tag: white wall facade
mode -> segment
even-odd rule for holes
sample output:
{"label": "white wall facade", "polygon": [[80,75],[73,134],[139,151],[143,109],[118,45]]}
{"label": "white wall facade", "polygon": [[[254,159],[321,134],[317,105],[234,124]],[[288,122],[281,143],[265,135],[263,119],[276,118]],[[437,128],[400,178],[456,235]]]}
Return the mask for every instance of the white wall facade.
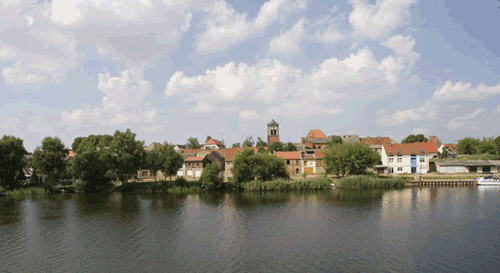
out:
{"label": "white wall facade", "polygon": [[[390,172],[391,167],[393,171],[392,173],[398,174],[399,173],[411,173],[411,155],[392,155],[393,159],[391,163],[390,160],[391,156],[387,155],[385,150],[386,149],[382,148],[382,154],[381,158],[382,160],[382,165],[387,166],[389,170],[389,174]],[[417,173],[427,173],[429,170],[429,156],[426,154],[416,154],[416,163]],[[400,158],[402,162],[398,162],[398,158]]]}

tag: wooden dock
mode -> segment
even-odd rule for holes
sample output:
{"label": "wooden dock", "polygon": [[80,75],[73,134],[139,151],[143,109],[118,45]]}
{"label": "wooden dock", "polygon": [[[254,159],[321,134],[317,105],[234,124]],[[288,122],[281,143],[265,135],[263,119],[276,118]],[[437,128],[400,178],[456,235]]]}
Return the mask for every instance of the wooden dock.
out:
{"label": "wooden dock", "polygon": [[420,186],[476,186],[477,184],[475,180],[460,180],[456,179],[458,180],[419,180],[409,181],[410,184]]}

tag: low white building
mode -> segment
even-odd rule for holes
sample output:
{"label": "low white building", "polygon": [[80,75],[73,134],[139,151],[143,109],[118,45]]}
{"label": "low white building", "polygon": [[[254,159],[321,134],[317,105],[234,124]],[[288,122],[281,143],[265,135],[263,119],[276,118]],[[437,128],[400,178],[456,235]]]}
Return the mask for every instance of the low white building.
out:
{"label": "low white building", "polygon": [[383,170],[383,173],[427,173],[429,170],[429,162],[430,156],[428,155],[435,151],[429,151],[428,145],[425,143],[409,143],[407,144],[387,144],[383,145],[381,158],[382,160],[382,165],[375,166],[379,173]]}

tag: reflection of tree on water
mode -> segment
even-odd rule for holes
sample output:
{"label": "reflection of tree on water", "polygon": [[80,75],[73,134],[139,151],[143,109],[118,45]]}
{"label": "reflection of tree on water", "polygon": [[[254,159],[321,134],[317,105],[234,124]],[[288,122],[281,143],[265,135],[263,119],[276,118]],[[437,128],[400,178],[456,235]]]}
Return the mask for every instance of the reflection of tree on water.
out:
{"label": "reflection of tree on water", "polygon": [[360,206],[368,205],[377,200],[382,200],[384,194],[393,191],[397,191],[397,189],[375,189],[369,190],[365,189],[361,190],[347,189],[334,189],[331,193],[327,193],[318,195],[318,201],[329,204],[337,206],[353,205]]}
{"label": "reflection of tree on water", "polygon": [[208,191],[204,192],[201,192],[199,195],[200,198],[205,204],[210,205],[215,205],[217,206],[221,204],[224,200],[226,193],[223,191]]}
{"label": "reflection of tree on water", "polygon": [[80,212],[84,215],[94,215],[115,214],[120,215],[121,218],[129,220],[135,218],[140,210],[140,204],[138,195],[131,193],[123,193],[115,192],[111,193],[105,192],[103,193],[81,194],[75,194],[75,202]]}
{"label": "reflection of tree on water", "polygon": [[6,198],[4,198],[0,199],[0,211],[1,209],[0,218],[0,226],[14,224],[14,223],[18,223],[21,221],[19,216],[21,212],[20,207],[20,203],[23,201],[17,199],[4,197]]}

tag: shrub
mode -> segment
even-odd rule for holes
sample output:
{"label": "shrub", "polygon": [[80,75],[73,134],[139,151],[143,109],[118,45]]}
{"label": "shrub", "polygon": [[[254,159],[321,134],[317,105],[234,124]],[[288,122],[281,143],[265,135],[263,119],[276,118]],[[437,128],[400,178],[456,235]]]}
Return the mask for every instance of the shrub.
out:
{"label": "shrub", "polygon": [[177,177],[174,183],[175,183],[176,186],[181,187],[185,187],[188,183],[187,179],[181,176],[182,177]]}
{"label": "shrub", "polygon": [[397,178],[386,178],[366,176],[351,176],[349,177],[342,177],[339,181],[335,183],[336,186],[348,188],[361,188],[365,189],[382,188],[401,188],[405,187],[407,183],[407,179],[401,177]]}
{"label": "shrub", "polygon": [[223,183],[223,179],[221,175],[221,169],[220,169],[218,164],[214,162],[206,166],[203,171],[201,175],[200,180],[202,188],[209,190],[219,189],[220,188],[222,183]]}

